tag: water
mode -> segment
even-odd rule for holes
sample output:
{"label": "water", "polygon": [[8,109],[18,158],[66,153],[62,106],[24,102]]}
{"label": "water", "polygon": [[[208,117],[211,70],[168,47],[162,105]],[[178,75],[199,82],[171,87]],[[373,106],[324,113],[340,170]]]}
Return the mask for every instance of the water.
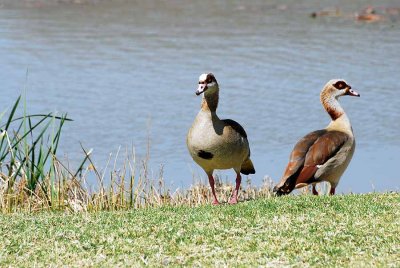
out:
{"label": "water", "polygon": [[[98,1],[93,4],[69,4],[52,1],[2,1],[0,6],[0,76],[1,86],[0,111],[10,107],[25,85],[28,89],[29,112],[67,112],[74,122],[68,123],[61,146],[61,154],[67,155],[72,163],[77,163],[82,157],[79,141],[87,148],[94,148],[94,160],[99,167],[105,166],[110,153],[134,145],[139,158],[145,156],[147,137],[151,142],[151,164],[154,174],[163,164],[165,179],[174,187],[186,187],[193,182],[193,176],[204,176],[203,172],[191,159],[185,146],[185,136],[200,107],[200,98],[194,95],[198,77],[202,72],[213,71],[220,85],[220,105],[218,111],[221,118],[233,118],[244,126],[248,134],[257,173],[250,178],[258,185],[266,174],[279,181],[294,143],[307,132],[327,126],[329,119],[319,102],[319,93],[323,85],[331,78],[343,77],[361,94],[361,98],[343,97],[341,102],[352,122],[357,141],[355,155],[338,188],[338,192],[359,192],[400,190],[400,180],[397,168],[400,163],[400,100],[399,96],[400,50],[400,21],[388,19],[377,23],[356,22],[348,16],[370,3],[362,1],[285,1],[283,6],[281,1],[201,1],[190,4],[184,1]],[[339,18],[309,18],[308,13],[330,6],[338,6],[347,14]],[[377,6],[400,6],[399,1],[374,1]],[[221,175],[234,180],[233,171],[222,171]]]}

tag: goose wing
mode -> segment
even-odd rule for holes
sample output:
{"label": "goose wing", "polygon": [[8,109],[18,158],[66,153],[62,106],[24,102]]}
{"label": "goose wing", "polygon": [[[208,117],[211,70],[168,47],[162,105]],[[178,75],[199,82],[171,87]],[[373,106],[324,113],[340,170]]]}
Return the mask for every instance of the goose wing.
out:
{"label": "goose wing", "polygon": [[229,119],[225,119],[221,121],[225,122],[223,123],[233,129],[235,131],[239,133],[242,137],[247,138],[247,134],[243,127],[240,124],[233,120]]}
{"label": "goose wing", "polygon": [[323,165],[338,153],[338,152],[343,146],[349,138],[348,134],[338,131],[328,131],[316,140],[314,144],[310,147],[306,155],[304,165],[296,181],[296,184],[301,183],[309,183],[310,180],[315,180],[314,176],[319,167]]}
{"label": "goose wing", "polygon": [[288,193],[292,191],[296,185],[304,183],[307,184],[317,181],[314,176],[319,167],[324,164],[338,152],[349,138],[349,136],[345,133],[338,131],[317,130],[308,134],[299,141],[295,146],[290,156],[290,159],[281,181],[274,190],[281,193]]}

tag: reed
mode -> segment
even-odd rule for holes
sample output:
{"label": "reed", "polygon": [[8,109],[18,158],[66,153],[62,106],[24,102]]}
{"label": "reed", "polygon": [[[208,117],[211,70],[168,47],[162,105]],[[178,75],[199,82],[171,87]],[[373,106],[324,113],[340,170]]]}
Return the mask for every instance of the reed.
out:
{"label": "reed", "polygon": [[[100,169],[95,166],[91,158],[92,152],[81,145],[83,154],[82,159],[77,169],[71,169],[69,163],[58,159],[57,151],[62,134],[64,124],[72,120],[65,114],[58,116],[52,113],[27,115],[26,100],[20,96],[16,100],[3,125],[4,111],[0,116],[1,133],[0,138],[0,208],[3,213],[49,210],[86,211],[120,210],[162,206],[195,206],[211,203],[211,192],[207,183],[199,179],[190,188],[171,190],[165,185],[162,165],[156,177],[151,177],[149,170],[149,152],[150,144],[146,144],[148,152],[143,160],[137,162],[134,148],[127,149],[123,152],[119,149],[114,158],[109,160],[104,169]],[[241,200],[248,200],[271,196],[272,180],[266,176],[261,187],[254,187],[248,179],[240,194]],[[217,177],[218,194],[222,200],[227,200],[235,185],[223,181]],[[96,187],[88,183],[94,176]],[[22,116],[17,116],[19,110],[22,110]],[[122,166],[116,166],[122,161]]]}

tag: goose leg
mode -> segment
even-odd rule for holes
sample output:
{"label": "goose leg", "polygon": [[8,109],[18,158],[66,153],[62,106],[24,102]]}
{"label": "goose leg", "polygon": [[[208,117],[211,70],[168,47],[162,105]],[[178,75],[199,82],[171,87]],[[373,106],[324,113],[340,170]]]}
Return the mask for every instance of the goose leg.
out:
{"label": "goose leg", "polygon": [[215,190],[215,181],[212,175],[213,174],[208,174],[209,184],[210,184],[213,196],[214,199],[212,203],[214,205],[218,205],[220,204],[217,198]]}
{"label": "goose leg", "polygon": [[316,189],[316,186],[314,185],[312,185],[312,191],[313,195],[318,195],[318,193]]}
{"label": "goose leg", "polygon": [[335,193],[335,187],[331,186],[330,193],[330,195],[334,195]]}
{"label": "goose leg", "polygon": [[241,182],[241,177],[240,172],[237,172],[236,183],[236,185],[231,197],[230,202],[229,200],[229,204],[237,204],[238,202],[237,198],[238,196],[238,192],[240,188]]}

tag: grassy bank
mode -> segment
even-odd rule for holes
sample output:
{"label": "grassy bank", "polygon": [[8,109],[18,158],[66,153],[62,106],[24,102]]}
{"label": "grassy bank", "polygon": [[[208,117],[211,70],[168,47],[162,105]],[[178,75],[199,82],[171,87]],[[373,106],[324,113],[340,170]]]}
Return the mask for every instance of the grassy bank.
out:
{"label": "grassy bank", "polygon": [[0,266],[46,266],[50,265],[89,266],[132,265],[137,266],[183,265],[194,266],[202,265],[263,266],[343,266],[361,267],[368,266],[398,266],[400,262],[400,193],[382,194],[323,196],[318,197],[306,195],[259,199],[241,203],[235,206],[225,206],[213,207],[208,205],[192,208],[187,206],[150,208],[145,209],[115,212],[101,212],[72,214],[57,212],[45,212],[30,214],[19,213],[0,216]]}

